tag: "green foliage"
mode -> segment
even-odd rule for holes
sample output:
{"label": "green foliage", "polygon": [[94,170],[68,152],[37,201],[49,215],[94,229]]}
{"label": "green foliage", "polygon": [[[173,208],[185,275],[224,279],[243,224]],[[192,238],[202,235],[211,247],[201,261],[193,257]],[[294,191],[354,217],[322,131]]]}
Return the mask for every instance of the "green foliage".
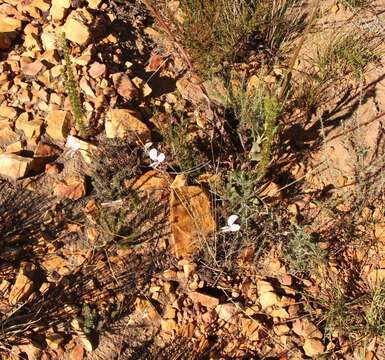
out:
{"label": "green foliage", "polygon": [[357,334],[357,332],[361,332],[363,326],[362,307],[364,303],[364,296],[360,296],[355,299],[350,299],[341,288],[337,287],[335,283],[328,291],[326,296],[321,296],[317,303],[322,306],[322,310],[321,320],[324,324],[324,329],[325,337],[330,340],[336,331],[344,333],[353,339]]}
{"label": "green foliage", "polygon": [[255,194],[255,190],[257,182],[257,174],[253,172],[249,171],[245,171],[237,169],[232,171],[227,174],[227,181],[225,193],[225,199],[229,204],[230,212],[239,211],[241,206],[249,206],[255,204],[260,204]]}
{"label": "green foliage", "polygon": [[226,106],[228,112],[232,114],[237,122],[237,133],[244,151],[247,152],[251,149],[250,156],[251,160],[260,160],[260,153],[264,130],[263,97],[263,89],[256,88],[252,90],[247,90],[247,84],[244,78],[240,78],[236,75],[233,75],[230,80],[228,86],[228,94]]}
{"label": "green foliage", "polygon": [[[198,150],[194,143],[192,131],[189,131],[189,121],[181,116],[178,120],[174,121],[165,129],[161,133],[164,139],[165,143],[171,147],[172,154],[177,161],[177,165],[180,167],[181,171],[189,172],[197,166],[199,161],[200,155]],[[190,176],[197,175],[190,172]]]}
{"label": "green foliage", "polygon": [[244,79],[238,77],[234,75],[229,81],[228,92],[229,94],[226,106],[228,111],[233,114],[238,124],[237,128],[237,132],[244,151],[246,152],[248,160],[259,161],[258,170],[258,177],[261,178],[265,175],[266,170],[270,160],[273,141],[277,130],[277,119],[280,113],[281,108],[276,95],[270,95],[270,91],[261,87],[248,88]]}
{"label": "green foliage", "polygon": [[326,256],[325,251],[320,249],[319,245],[315,242],[312,236],[302,228],[295,225],[290,235],[290,238],[286,246],[285,253],[286,259],[292,272],[295,273],[308,273],[313,271],[321,263],[325,260]]}
{"label": "green foliage", "polygon": [[223,62],[228,61],[233,61],[236,55],[239,51],[254,28],[256,23],[256,11],[257,1],[237,0],[230,1],[226,0],[216,0],[212,1],[200,0],[181,0],[181,8],[186,17],[183,25],[182,42],[190,53],[194,61],[198,71],[203,74],[216,72],[221,70]]}
{"label": "green foliage", "polygon": [[114,244],[121,247],[133,245],[142,234],[142,225],[147,221],[151,220],[156,212],[156,208],[154,200],[149,198],[132,188],[132,181],[142,174],[140,166],[141,154],[138,147],[132,148],[129,144],[122,140],[109,140],[99,143],[98,152],[92,162],[93,166],[92,172],[93,184],[96,198],[100,204],[105,204],[105,206],[101,206],[98,224],[102,236],[98,244],[101,247],[108,247]]}
{"label": "green foliage", "polygon": [[280,107],[277,98],[274,96],[266,96],[263,103],[264,105],[264,138],[263,142],[261,159],[258,167],[259,177],[263,177],[265,174],[270,161],[271,153],[272,146],[275,133],[277,129],[276,124],[277,119],[280,112]]}
{"label": "green foliage", "polygon": [[368,0],[341,0],[342,4],[349,7],[353,9],[360,9],[369,4],[371,2]]}
{"label": "green foliage", "polygon": [[371,292],[369,304],[365,312],[365,316],[367,332],[375,336],[379,336],[385,339],[385,282],[383,282]]}
{"label": "green foliage", "polygon": [[102,327],[103,323],[99,316],[97,308],[94,308],[87,304],[83,304],[82,309],[82,330],[83,330],[85,334],[89,334],[95,331],[99,331]]}
{"label": "green foliage", "polygon": [[368,65],[378,59],[379,53],[378,51],[380,43],[378,39],[369,33],[357,30],[344,33],[337,34],[332,41],[327,44],[325,48],[318,52],[318,59],[316,63],[319,69],[318,73],[319,83],[325,83],[334,79],[345,75],[352,74],[357,78],[362,78],[364,72]]}
{"label": "green foliage", "polygon": [[349,337],[351,341],[362,342],[369,341],[374,337],[379,337],[384,338],[385,334],[385,283],[383,282],[374,289],[371,289],[356,296],[348,296],[355,284],[349,284],[350,291],[343,290],[344,286],[338,287],[336,283],[330,285],[325,294],[321,294],[320,298],[316,299],[322,310],[320,321],[324,322],[325,337],[330,340],[335,332]]}
{"label": "green foliage", "polygon": [[75,121],[77,127],[82,137],[87,137],[87,130],[84,121],[84,111],[81,102],[80,94],[79,94],[72,67],[72,62],[70,58],[69,50],[66,38],[64,33],[62,33],[61,43],[63,52],[63,55],[65,63],[65,67],[63,71],[63,75],[65,80],[65,86],[71,103],[72,111]]}
{"label": "green foliage", "polygon": [[[302,27],[302,20],[296,7],[301,1],[295,0],[261,1],[257,0],[181,0],[180,5],[184,20],[182,25],[175,27],[179,30],[174,33],[191,56],[196,69],[203,77],[207,78],[214,73],[220,72],[230,65],[244,56],[248,41],[251,37],[269,51],[272,56],[282,52],[286,44],[290,44],[297,35]],[[166,2],[161,2],[165,13],[167,13],[167,7]]]}
{"label": "green foliage", "polygon": [[145,232],[144,228],[146,223],[153,221],[157,213],[157,208],[155,200],[137,191],[130,189],[130,192],[116,204],[111,203],[111,207],[108,203],[101,210],[98,220],[98,226],[102,234],[102,241],[98,242],[100,247],[107,248],[112,245],[123,248],[136,244],[145,239],[141,238]]}

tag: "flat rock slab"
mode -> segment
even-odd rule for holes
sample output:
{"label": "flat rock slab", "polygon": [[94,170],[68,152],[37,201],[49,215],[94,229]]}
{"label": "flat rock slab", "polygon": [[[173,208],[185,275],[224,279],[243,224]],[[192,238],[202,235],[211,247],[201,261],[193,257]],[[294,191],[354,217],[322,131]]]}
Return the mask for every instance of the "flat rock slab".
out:
{"label": "flat rock slab", "polygon": [[171,235],[171,243],[172,249],[177,257],[186,257],[193,254],[201,245],[206,238],[215,231],[216,225],[212,215],[210,200],[204,191],[199,186],[184,186],[173,190],[170,197],[170,213]]}

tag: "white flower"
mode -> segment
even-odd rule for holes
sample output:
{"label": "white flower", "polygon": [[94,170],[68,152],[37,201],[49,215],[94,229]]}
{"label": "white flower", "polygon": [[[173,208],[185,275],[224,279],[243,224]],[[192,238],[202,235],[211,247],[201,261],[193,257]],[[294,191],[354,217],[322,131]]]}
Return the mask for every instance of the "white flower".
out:
{"label": "white flower", "polygon": [[235,232],[240,230],[240,225],[234,223],[237,221],[238,217],[238,215],[232,215],[228,218],[227,222],[227,226],[222,227],[221,230],[224,232]]}
{"label": "white flower", "polygon": [[163,153],[158,153],[158,151],[154,148],[148,151],[149,155],[149,158],[154,162],[150,164],[150,167],[156,168],[161,163],[165,160],[165,154]]}
{"label": "white flower", "polygon": [[67,138],[66,147],[69,148],[69,155],[72,157],[76,152],[80,150],[81,146],[81,145],[77,138],[71,135],[70,134]]}

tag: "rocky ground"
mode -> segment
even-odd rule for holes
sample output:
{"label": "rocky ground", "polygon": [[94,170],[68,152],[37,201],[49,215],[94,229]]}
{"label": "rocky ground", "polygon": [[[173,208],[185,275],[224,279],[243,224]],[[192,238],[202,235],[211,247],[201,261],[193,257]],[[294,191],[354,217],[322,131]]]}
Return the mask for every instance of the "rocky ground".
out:
{"label": "rocky ground", "polygon": [[[383,205],[383,117],[385,110],[384,56],[378,55],[359,80],[344,76],[327,83],[318,95],[316,111],[301,106],[314,58],[332,27],[353,24],[375,32],[381,41],[385,38],[384,5],[378,0],[360,15],[339,1],[326,1],[320,5],[316,28],[307,35],[292,77],[300,90],[283,114],[268,169],[257,189],[246,175],[256,164],[256,159],[240,162],[224,105],[221,86],[212,81],[202,82],[189,66],[174,39],[161,25],[145,1],[0,0],[0,356],[5,359],[242,359],[384,359],[385,312],[385,219]],[[260,78],[261,54],[253,54],[237,66],[245,73],[248,93],[261,82],[270,87],[280,82],[287,67],[276,65]],[[240,167],[242,181],[224,175]],[[176,0],[167,5],[178,16],[183,16]]]}

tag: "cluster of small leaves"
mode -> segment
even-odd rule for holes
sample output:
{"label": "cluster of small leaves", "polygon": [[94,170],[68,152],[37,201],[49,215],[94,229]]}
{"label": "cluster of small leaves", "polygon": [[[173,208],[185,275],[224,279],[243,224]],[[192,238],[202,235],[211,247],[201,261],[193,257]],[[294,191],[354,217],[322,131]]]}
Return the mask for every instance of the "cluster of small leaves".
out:
{"label": "cluster of small leaves", "polygon": [[93,162],[93,186],[96,192],[97,198],[103,201],[111,201],[123,198],[131,193],[131,189],[127,186],[126,181],[135,177],[143,172],[141,165],[141,149],[138,147],[134,147],[125,141],[116,139],[111,140],[107,139],[100,143],[98,147],[98,153]]}
{"label": "cluster of small leaves", "polygon": [[277,130],[277,119],[279,115],[281,110],[277,98],[274,96],[266,96],[263,103],[264,105],[264,136],[262,148],[261,158],[258,167],[258,172],[260,178],[264,176],[270,161],[273,141],[274,140],[274,136]]}
{"label": "cluster of small leaves", "polygon": [[80,94],[79,94],[73,71],[72,64],[73,66],[70,56],[67,40],[63,32],[61,42],[65,64],[63,74],[65,81],[65,85],[71,104],[72,110],[75,120],[77,126],[79,130],[82,137],[87,137],[87,130],[84,121],[84,111],[81,102]]}
{"label": "cluster of small leaves", "polygon": [[293,273],[308,273],[314,271],[320,263],[324,262],[326,258],[326,254],[325,250],[321,250],[318,243],[314,239],[312,235],[303,228],[298,226],[294,226],[290,234],[290,239],[286,245],[285,256],[288,262],[290,269]]}
{"label": "cluster of small leaves", "polygon": [[102,328],[103,324],[99,315],[98,312],[97,308],[93,307],[92,307],[88,304],[84,304],[82,308],[82,319],[83,331],[87,334],[89,334],[93,332],[98,331]]}
{"label": "cluster of small leaves", "polygon": [[179,117],[179,118],[172,116],[170,125],[162,131],[162,135],[166,144],[170,145],[173,155],[177,161],[177,165],[183,171],[188,171],[194,168],[198,165],[199,158],[201,157],[197,148],[192,142],[191,130],[189,128],[189,121],[182,116]]}

